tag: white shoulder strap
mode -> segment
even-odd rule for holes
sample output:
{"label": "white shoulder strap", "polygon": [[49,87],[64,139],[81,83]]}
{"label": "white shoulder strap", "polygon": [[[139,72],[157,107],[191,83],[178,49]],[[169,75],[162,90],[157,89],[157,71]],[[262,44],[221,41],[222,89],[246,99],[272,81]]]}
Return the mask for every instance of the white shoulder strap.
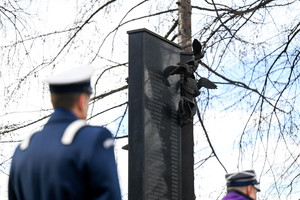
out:
{"label": "white shoulder strap", "polygon": [[80,129],[88,124],[86,122],[85,120],[78,119],[80,120],[77,120],[71,123],[66,129],[61,139],[62,144],[67,145],[73,144],[72,143],[74,138],[76,134],[79,130]]}
{"label": "white shoulder strap", "polygon": [[25,150],[27,149],[30,143],[32,137],[36,132],[37,131],[30,133],[22,142],[20,145],[20,149],[24,151]]}

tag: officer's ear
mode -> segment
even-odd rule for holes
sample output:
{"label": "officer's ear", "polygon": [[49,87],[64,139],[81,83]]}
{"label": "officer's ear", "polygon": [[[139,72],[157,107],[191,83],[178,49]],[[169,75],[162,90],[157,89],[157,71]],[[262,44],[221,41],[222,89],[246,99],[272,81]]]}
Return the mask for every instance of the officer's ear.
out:
{"label": "officer's ear", "polygon": [[78,98],[77,102],[80,109],[84,109],[86,106],[86,105],[88,102],[87,98],[88,98],[86,94],[85,93],[81,93]]}
{"label": "officer's ear", "polygon": [[248,185],[246,188],[246,193],[249,197],[249,195],[252,191],[253,188],[252,185]]}
{"label": "officer's ear", "polygon": [[76,112],[77,115],[76,116],[81,119],[86,119],[87,115],[89,100],[89,95],[88,95],[84,93],[80,94],[77,100],[76,106],[75,107],[73,111]]}

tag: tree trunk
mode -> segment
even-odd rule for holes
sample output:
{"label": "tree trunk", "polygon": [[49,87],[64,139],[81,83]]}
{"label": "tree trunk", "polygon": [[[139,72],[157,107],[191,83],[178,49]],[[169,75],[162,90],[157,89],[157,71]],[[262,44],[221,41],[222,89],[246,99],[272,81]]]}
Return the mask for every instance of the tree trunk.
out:
{"label": "tree trunk", "polygon": [[[194,152],[193,129],[193,122],[191,121],[190,123],[186,124],[181,127],[181,144],[182,160],[181,165],[182,171],[181,169],[182,175],[182,200],[195,200],[194,187]],[[178,42],[182,49],[180,50],[184,53],[192,52],[191,37],[191,0],[178,0]],[[182,56],[181,62],[185,62],[186,60]],[[190,97],[190,100],[193,101],[193,97]],[[190,59],[192,58],[187,58]]]}
{"label": "tree trunk", "polygon": [[178,0],[178,42],[181,47],[183,52],[192,52],[191,43],[191,0]]}

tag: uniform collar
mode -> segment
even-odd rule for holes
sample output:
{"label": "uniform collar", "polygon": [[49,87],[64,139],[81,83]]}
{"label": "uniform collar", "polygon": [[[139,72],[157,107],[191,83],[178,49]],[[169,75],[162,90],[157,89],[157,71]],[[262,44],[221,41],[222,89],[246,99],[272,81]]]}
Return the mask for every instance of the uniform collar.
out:
{"label": "uniform collar", "polygon": [[51,123],[59,121],[66,121],[64,122],[68,121],[71,122],[77,120],[78,118],[72,111],[65,109],[60,108],[56,108],[52,114],[48,122],[48,124]]}
{"label": "uniform collar", "polygon": [[57,108],[55,109],[53,114],[67,114],[72,115],[76,118],[77,118],[73,112],[67,109],[61,108]]}

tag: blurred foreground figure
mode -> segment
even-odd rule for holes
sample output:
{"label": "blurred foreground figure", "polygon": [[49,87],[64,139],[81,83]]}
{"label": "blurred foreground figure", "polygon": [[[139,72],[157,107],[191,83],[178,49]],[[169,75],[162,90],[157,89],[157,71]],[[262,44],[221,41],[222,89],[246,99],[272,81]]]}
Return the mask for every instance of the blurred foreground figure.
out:
{"label": "blurred foreground figure", "polygon": [[52,77],[48,80],[54,112],[47,123],[41,131],[32,134],[21,143],[17,148],[13,156],[12,161],[9,180],[9,200],[120,200],[121,196],[113,147],[114,143],[111,133],[106,129],[102,127],[90,126],[86,124],[86,120],[89,102],[92,89],[90,85],[90,79],[93,72],[93,68],[89,66],[83,66]]}
{"label": "blurred foreground figure", "polygon": [[257,198],[257,194],[260,190],[259,184],[256,178],[256,173],[252,170],[249,170],[241,172],[226,175],[227,187],[227,195],[221,200],[256,200]]}

